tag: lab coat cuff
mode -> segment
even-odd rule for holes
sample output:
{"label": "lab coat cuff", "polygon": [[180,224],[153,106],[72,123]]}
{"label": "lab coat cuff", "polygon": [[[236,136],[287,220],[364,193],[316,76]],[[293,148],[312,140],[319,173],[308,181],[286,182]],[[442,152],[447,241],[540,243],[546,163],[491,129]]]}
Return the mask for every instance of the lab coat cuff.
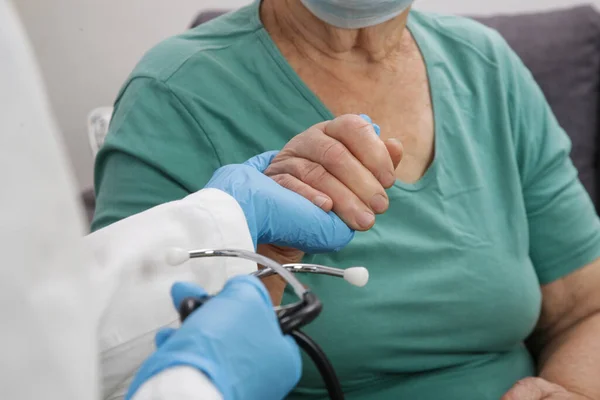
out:
{"label": "lab coat cuff", "polygon": [[223,400],[224,398],[222,394],[208,377],[203,373],[194,368],[187,366],[177,366],[163,371],[150,379],[142,385],[132,398],[132,400],[155,400],[159,399],[196,400],[201,397],[204,400]]}

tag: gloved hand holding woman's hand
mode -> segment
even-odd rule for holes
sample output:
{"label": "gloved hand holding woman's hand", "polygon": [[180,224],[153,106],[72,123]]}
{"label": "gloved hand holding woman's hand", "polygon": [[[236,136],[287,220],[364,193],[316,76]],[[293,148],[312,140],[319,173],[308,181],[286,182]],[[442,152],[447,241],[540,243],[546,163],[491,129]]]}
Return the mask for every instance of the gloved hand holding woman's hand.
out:
{"label": "gloved hand holding woman's hand", "polygon": [[226,192],[237,200],[244,212],[255,245],[266,244],[293,248],[306,253],[319,253],[339,250],[347,245],[355,235],[353,229],[368,230],[374,224],[374,214],[383,212],[389,207],[385,189],[395,182],[394,171],[402,156],[402,145],[398,142],[384,142],[379,139],[379,127],[366,116],[347,115],[317,125],[298,135],[280,152],[274,151],[261,154],[241,164],[225,166],[217,170],[205,188],[214,188]]}
{"label": "gloved hand holding woman's hand", "polygon": [[221,190],[235,198],[244,212],[254,244],[273,244],[292,247],[310,253],[319,253],[339,250],[344,247],[352,240],[354,233],[334,212],[327,213],[307,199],[283,187],[263,173],[279,152],[273,151],[256,156],[242,164],[225,166],[217,170],[205,188],[213,188]]}
{"label": "gloved hand holding woman's hand", "polygon": [[[379,127],[366,115],[343,115],[333,120],[320,123],[295,136],[277,155],[264,173],[284,187],[309,199],[327,212],[332,211],[351,228],[360,231],[370,230],[375,222],[375,215],[384,213],[390,204],[385,190],[395,183],[395,170],[401,161],[403,153],[403,146],[397,139],[381,140]],[[269,245],[259,248],[260,253],[281,263],[292,263],[300,261],[306,251],[292,244],[287,247]],[[276,300],[283,290],[283,283],[276,287],[268,285]]]}
{"label": "gloved hand holding woman's hand", "polygon": [[[240,276],[230,280],[219,294],[192,313],[178,330],[166,329],[159,332],[156,337],[157,351],[142,365],[129,389],[127,400],[131,399],[144,383],[169,368],[185,366],[194,368],[207,376],[227,400],[249,399],[278,400],[284,398],[297,384],[301,375],[301,360],[299,348],[291,337],[283,336],[268,293],[258,279],[250,276]],[[204,290],[192,284],[178,283],[173,286],[172,295],[176,310],[187,297],[202,298],[208,296]]]}

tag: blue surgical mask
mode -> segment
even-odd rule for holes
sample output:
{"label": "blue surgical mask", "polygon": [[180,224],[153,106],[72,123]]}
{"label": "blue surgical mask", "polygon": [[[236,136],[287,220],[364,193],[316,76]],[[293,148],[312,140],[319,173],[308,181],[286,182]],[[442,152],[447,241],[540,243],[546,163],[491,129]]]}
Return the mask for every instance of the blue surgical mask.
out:
{"label": "blue surgical mask", "polygon": [[316,17],[325,22],[336,27],[348,29],[357,29],[376,25],[388,21],[404,12],[415,0],[301,0],[305,7],[311,11]]}

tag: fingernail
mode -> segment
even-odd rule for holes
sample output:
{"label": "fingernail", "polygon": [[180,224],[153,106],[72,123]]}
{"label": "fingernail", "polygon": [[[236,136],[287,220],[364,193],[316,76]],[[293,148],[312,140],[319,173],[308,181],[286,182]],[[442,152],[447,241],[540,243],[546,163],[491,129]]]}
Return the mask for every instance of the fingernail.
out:
{"label": "fingernail", "polygon": [[328,200],[328,198],[322,196],[318,196],[314,198],[313,203],[318,207],[322,207]]}
{"label": "fingernail", "polygon": [[382,213],[386,211],[388,207],[388,202],[387,198],[380,194],[376,194],[376,195],[372,197],[370,204],[372,210],[377,213]]}
{"label": "fingernail", "polygon": [[381,184],[384,184],[386,188],[393,186],[396,181],[396,176],[394,173],[390,172],[389,172],[384,176],[386,177],[385,180],[387,180],[383,183]]}
{"label": "fingernail", "polygon": [[360,117],[364,119],[366,121],[370,123],[372,123],[372,119],[367,115],[363,114],[360,114]]}
{"label": "fingernail", "polygon": [[368,212],[362,212],[357,218],[357,222],[360,227],[364,229],[369,229],[373,224],[375,220],[375,216],[372,213]]}

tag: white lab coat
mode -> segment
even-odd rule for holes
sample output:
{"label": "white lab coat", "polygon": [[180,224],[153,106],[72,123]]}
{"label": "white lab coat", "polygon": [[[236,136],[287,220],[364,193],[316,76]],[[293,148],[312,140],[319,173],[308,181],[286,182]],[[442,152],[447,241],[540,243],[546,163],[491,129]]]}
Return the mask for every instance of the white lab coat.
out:
{"label": "white lab coat", "polygon": [[[165,204],[112,225],[87,237],[86,244],[90,245],[92,254],[97,255],[95,265],[102,266],[94,269],[92,284],[104,291],[98,295],[101,306],[108,305],[103,314],[99,328],[100,338],[101,363],[103,371],[103,398],[108,399],[123,398],[134,372],[154,349],[154,336],[157,329],[177,323],[178,317],[170,299],[170,288],[175,281],[194,281],[199,283],[210,293],[218,292],[230,277],[255,271],[256,264],[237,259],[209,259],[193,260],[181,267],[166,266],[165,250],[171,247],[189,249],[212,248],[239,248],[249,250],[253,247],[243,212],[234,199],[219,190],[209,189],[189,196],[183,200]],[[156,270],[149,273],[145,269]]]}
{"label": "white lab coat", "polygon": [[[0,0],[0,255],[0,315],[2,319],[0,341],[3,351],[0,360],[0,399],[39,400],[91,400],[122,397],[135,370],[153,350],[153,334],[162,327],[176,322],[177,315],[171,304],[169,293],[170,285],[177,280],[195,281],[213,292],[218,291],[230,276],[248,273],[256,269],[256,265],[237,259],[209,259],[179,267],[167,267],[164,262],[164,252],[169,245],[186,249],[227,247],[253,249],[243,212],[233,198],[216,190],[201,191],[181,201],[166,204],[113,225],[84,239],[83,213],[79,206],[73,178],[44,94],[42,83],[15,12],[8,0]],[[220,399],[221,395],[203,374],[186,367],[166,371],[147,382],[138,392],[134,400],[163,399]]]}

